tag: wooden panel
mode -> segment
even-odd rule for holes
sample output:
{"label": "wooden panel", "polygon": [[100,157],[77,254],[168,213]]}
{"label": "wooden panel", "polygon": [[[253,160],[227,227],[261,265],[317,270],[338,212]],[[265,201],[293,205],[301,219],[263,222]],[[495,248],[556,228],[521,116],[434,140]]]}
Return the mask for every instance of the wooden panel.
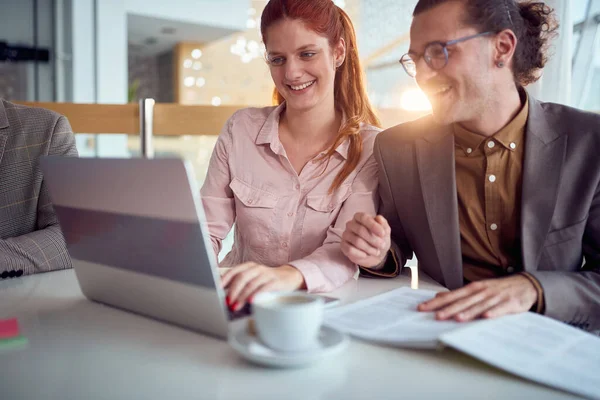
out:
{"label": "wooden panel", "polygon": [[[45,103],[24,102],[16,102],[19,104],[50,109],[68,117],[75,133],[113,134],[120,133],[132,135],[139,135],[139,129],[138,104],[113,105],[99,104]],[[183,135],[218,135],[228,119],[238,110],[246,106],[215,106],[184,105],[169,103],[156,103],[154,111],[154,135],[176,136]],[[418,118],[429,112],[412,112],[400,109],[380,109],[376,111],[380,117],[383,129]]]}
{"label": "wooden panel", "polygon": [[156,103],[154,110],[154,126],[153,135],[218,135],[228,119],[232,116],[234,112],[245,106],[209,106],[183,105],[167,103]]}
{"label": "wooden panel", "polygon": [[139,107],[137,103],[123,104],[119,105],[107,104],[86,104],[64,103],[42,102],[15,102],[23,105],[48,109],[54,111],[67,117],[75,133],[108,134],[122,134],[139,135],[139,120],[138,111]]}

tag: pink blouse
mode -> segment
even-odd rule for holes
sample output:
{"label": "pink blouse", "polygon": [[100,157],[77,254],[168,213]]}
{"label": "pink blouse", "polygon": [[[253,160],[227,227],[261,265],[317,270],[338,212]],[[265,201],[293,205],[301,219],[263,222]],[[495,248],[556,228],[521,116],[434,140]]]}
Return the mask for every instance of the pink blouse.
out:
{"label": "pink blouse", "polygon": [[292,265],[302,273],[309,292],[324,292],[333,290],[358,274],[358,268],[343,255],[340,248],[341,236],[347,223],[357,212],[376,213],[378,204],[377,188],[378,182],[378,169],[372,154],[374,139],[380,129],[367,125],[362,126],[363,152],[357,167],[333,194],[328,194],[331,183],[342,168],[348,155],[348,140],[341,144],[329,161],[312,159],[298,175],[289,161],[278,134],[279,118],[285,104],[275,107],[241,109],[230,118],[220,134],[211,158],[206,179],[201,191],[201,195],[215,254],[219,253],[222,242],[235,222],[234,246],[219,266],[228,267],[251,261],[274,267],[286,264]]}

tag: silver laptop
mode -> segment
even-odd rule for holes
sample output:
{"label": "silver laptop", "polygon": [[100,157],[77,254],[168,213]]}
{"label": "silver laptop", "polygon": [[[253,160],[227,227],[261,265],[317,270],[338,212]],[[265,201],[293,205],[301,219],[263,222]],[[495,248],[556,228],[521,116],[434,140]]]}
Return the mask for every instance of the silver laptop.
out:
{"label": "silver laptop", "polygon": [[44,177],[68,247],[79,284],[84,295],[89,299],[162,320],[222,338],[227,338],[229,316],[220,282],[217,262],[210,241],[193,171],[189,163],[176,159],[98,159],[45,157],[40,161]]}

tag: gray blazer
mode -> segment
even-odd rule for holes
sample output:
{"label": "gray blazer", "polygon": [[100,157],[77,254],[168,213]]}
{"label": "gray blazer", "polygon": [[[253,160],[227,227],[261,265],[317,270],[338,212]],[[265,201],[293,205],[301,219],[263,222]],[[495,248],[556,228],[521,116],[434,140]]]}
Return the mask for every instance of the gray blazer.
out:
{"label": "gray blazer", "polygon": [[[526,130],[520,230],[523,263],[515,269],[527,271],[538,279],[544,290],[546,315],[589,330],[600,330],[600,116],[560,105],[540,102],[530,97],[529,114]],[[393,127],[381,133],[376,140],[374,152],[380,168],[380,193],[382,201],[380,212],[390,221],[393,244],[402,265],[415,254],[419,261],[419,269],[451,290],[463,286],[462,261],[455,176],[454,137],[451,127],[438,125],[428,116],[418,120]]]}
{"label": "gray blazer", "polygon": [[0,98],[0,278],[4,279],[29,274],[67,268],[71,267],[71,261],[39,167],[39,156],[49,155],[78,156],[74,136],[66,118],[48,110],[16,105]]}

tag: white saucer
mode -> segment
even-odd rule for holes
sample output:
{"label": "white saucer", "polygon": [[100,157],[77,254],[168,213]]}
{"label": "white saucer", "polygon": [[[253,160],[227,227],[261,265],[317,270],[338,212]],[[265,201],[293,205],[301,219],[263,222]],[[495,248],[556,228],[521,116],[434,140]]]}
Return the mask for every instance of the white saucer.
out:
{"label": "white saucer", "polygon": [[318,344],[312,349],[301,352],[279,352],[264,345],[257,336],[250,335],[245,325],[244,328],[240,329],[229,336],[229,343],[242,357],[251,362],[266,366],[288,368],[296,368],[310,365],[320,360],[338,353],[347,347],[349,341],[348,336],[338,331],[328,327],[323,326],[320,331]]}

